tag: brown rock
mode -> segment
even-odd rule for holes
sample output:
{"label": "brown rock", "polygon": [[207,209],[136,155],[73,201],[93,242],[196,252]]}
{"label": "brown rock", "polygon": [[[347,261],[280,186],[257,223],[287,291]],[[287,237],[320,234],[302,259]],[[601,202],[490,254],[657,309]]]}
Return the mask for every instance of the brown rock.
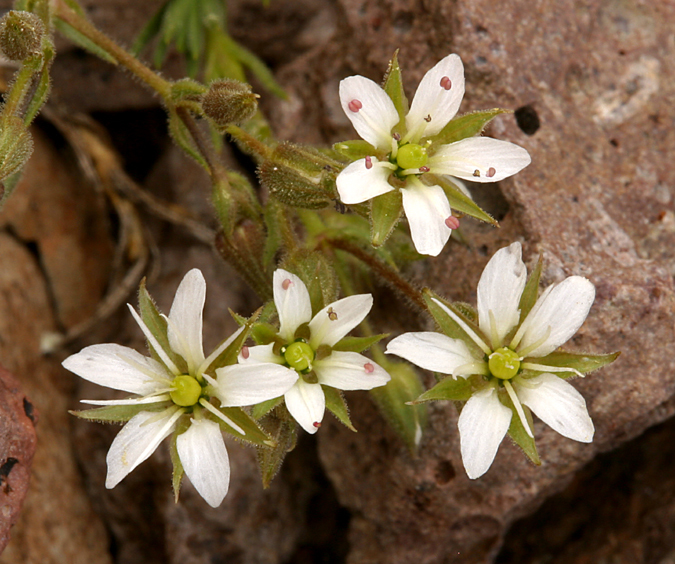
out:
{"label": "brown rock", "polygon": [[30,471],[36,445],[35,425],[38,414],[30,401],[23,393],[16,378],[9,372],[0,366],[0,554],[10,540],[10,529],[17,520],[29,485]]}

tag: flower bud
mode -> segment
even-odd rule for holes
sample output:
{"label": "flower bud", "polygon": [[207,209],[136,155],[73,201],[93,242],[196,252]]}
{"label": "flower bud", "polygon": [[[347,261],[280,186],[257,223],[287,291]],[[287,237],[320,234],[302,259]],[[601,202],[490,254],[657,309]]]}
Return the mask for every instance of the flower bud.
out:
{"label": "flower bud", "polygon": [[44,24],[38,16],[29,12],[19,11],[9,11],[0,21],[0,49],[7,58],[14,61],[21,61],[30,55],[40,50],[42,38],[45,32]]}
{"label": "flower bud", "polygon": [[251,91],[250,85],[234,80],[220,80],[211,84],[208,91],[202,96],[202,107],[206,115],[213,120],[219,129],[223,130],[230,124],[238,124],[251,118],[257,110],[257,95]]}

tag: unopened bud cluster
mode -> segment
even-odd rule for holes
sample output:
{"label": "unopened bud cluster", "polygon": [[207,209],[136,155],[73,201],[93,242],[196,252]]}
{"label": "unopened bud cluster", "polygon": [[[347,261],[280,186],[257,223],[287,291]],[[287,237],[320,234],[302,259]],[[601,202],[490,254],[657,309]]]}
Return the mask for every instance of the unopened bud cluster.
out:
{"label": "unopened bud cluster", "polygon": [[252,92],[250,85],[234,80],[220,80],[211,84],[208,91],[202,96],[202,107],[205,114],[214,121],[219,129],[223,129],[229,125],[243,122],[251,118],[257,110],[257,95]]}
{"label": "unopened bud cluster", "polygon": [[14,61],[21,61],[40,50],[41,44],[45,31],[44,25],[38,16],[29,12],[19,11],[9,11],[0,21],[0,49],[7,58]]}

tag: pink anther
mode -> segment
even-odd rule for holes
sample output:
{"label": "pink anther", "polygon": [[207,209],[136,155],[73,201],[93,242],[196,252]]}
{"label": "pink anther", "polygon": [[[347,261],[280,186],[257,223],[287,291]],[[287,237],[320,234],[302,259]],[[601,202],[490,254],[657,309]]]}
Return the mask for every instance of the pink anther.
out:
{"label": "pink anther", "polygon": [[441,78],[440,82],[440,86],[446,90],[450,90],[452,86],[452,83],[449,77],[445,76]]}
{"label": "pink anther", "polygon": [[292,282],[290,279],[285,279],[282,283],[282,288],[285,290],[289,290],[287,289],[291,286]]}
{"label": "pink anther", "polygon": [[348,107],[351,112],[357,113],[363,106],[362,102],[356,99],[352,99],[348,104]]}
{"label": "pink anther", "polygon": [[371,363],[365,363],[364,366],[365,372],[368,374],[370,374],[374,372],[375,368],[373,364]]}
{"label": "pink anther", "polygon": [[314,422],[313,425],[317,429],[321,427],[321,423],[319,422]]}
{"label": "pink anther", "polygon": [[418,168],[421,173],[426,173],[430,171],[430,168],[427,166],[422,166]]}
{"label": "pink anther", "polygon": [[244,346],[241,350],[241,354],[244,359],[248,359],[250,355],[249,347],[248,346]]}
{"label": "pink anther", "polygon": [[365,158],[365,163],[366,169],[370,169],[373,167],[372,158],[373,157],[367,156]]}
{"label": "pink anther", "polygon": [[459,219],[456,217],[452,215],[445,219],[445,225],[450,229],[458,229],[460,225]]}
{"label": "pink anther", "polygon": [[496,174],[496,170],[494,167],[490,167],[487,172],[486,175],[486,177],[490,178],[494,176]]}

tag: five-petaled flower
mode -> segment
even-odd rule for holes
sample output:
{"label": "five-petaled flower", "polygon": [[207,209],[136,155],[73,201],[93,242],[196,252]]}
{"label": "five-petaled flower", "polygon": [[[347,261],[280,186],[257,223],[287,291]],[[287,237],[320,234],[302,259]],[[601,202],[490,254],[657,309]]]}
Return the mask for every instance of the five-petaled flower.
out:
{"label": "five-petaled flower", "polygon": [[[512,143],[484,137],[472,137],[446,144],[436,144],[434,138],[456,115],[464,94],[464,71],[459,55],[451,54],[443,59],[427,72],[420,83],[405,119],[401,120],[393,102],[384,90],[373,81],[361,76],[352,76],[341,81],[339,92],[342,107],[359,135],[374,147],[373,154],[349,164],[337,177],[337,187],[342,203],[353,204],[364,202],[400,187],[403,205],[410,227],[413,243],[419,253],[436,256],[441,252],[453,229],[458,226],[457,218],[452,215],[450,205],[442,187],[434,183],[433,175],[443,175],[478,182],[496,182],[516,173],[529,164],[531,159],[526,150]],[[393,132],[400,120],[402,132]],[[390,183],[393,177],[399,180],[394,184]],[[462,188],[461,182],[454,180],[455,184]]]}
{"label": "five-petaled flower", "polygon": [[[130,348],[114,344],[92,345],[65,359],[63,366],[81,377],[94,383],[134,394],[139,397],[116,400],[83,400],[84,403],[108,406],[147,406],[147,410],[141,410],[129,420],[114,440],[108,453],[106,487],[113,488],[135,468],[152,454],[160,443],[173,432],[186,429],[176,437],[176,449],[185,472],[202,497],[213,507],[219,506],[228,491],[230,472],[228,456],[217,417],[243,436],[245,431],[208,401],[213,394],[208,383],[215,384],[215,379],[206,373],[214,362],[239,334],[241,329],[224,342],[208,356],[204,355],[202,341],[202,314],[205,301],[206,285],[202,274],[197,268],[188,272],[178,287],[169,315],[166,319],[169,351],[165,350],[146,324],[130,305],[130,311],[160,361],[144,356]],[[279,396],[294,384],[295,379],[284,373],[276,373],[272,379],[262,377],[229,383],[220,405],[235,406],[251,405]],[[178,355],[187,370],[179,369],[172,355]],[[179,425],[180,418],[187,418],[186,425]]]}
{"label": "five-petaled flower", "polygon": [[356,352],[332,350],[334,346],[364,319],[372,307],[373,300],[370,294],[349,296],[330,304],[313,316],[308,290],[299,277],[282,269],[277,269],[273,276],[274,300],[278,314],[280,326],[276,340],[268,344],[243,348],[239,356],[239,364],[226,367],[218,372],[219,391],[227,395],[229,383],[256,377],[273,379],[283,372],[296,383],[283,394],[286,408],[303,429],[310,433],[315,433],[321,424],[326,406],[326,400],[322,385],[341,390],[368,390],[386,384],[390,379],[389,374],[375,362]]}
{"label": "five-petaled flower", "polygon": [[393,339],[386,350],[426,369],[451,375],[454,379],[480,375],[479,386],[461,410],[458,423],[463,462],[469,478],[478,478],[488,470],[509,427],[515,411],[527,434],[534,437],[524,406],[530,409],[547,424],[563,436],[582,442],[592,442],[594,428],[583,398],[578,391],[554,373],[580,373],[570,366],[548,365],[545,357],[569,340],[584,322],[594,300],[595,288],[589,280],[579,276],[571,276],[545,290],[521,323],[519,306],[527,278],[526,268],[522,260],[520,243],[513,244],[497,252],[488,263],[478,284],[477,295],[478,329],[474,329],[454,311],[434,298],[435,303],[466,333],[467,342],[434,332],[408,333]]}

